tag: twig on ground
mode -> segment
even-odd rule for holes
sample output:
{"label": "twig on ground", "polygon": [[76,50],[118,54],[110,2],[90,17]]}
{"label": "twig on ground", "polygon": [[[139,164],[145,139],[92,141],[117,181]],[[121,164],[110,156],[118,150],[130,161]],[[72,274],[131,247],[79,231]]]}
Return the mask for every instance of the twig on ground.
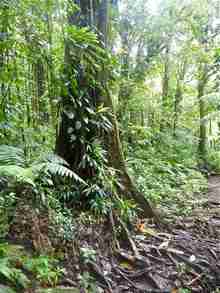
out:
{"label": "twig on ground", "polygon": [[96,263],[95,263],[91,261],[90,261],[87,263],[90,269],[97,277],[98,279],[99,277],[100,281],[106,285],[110,293],[113,293],[112,287],[109,281],[101,271]]}
{"label": "twig on ground", "polygon": [[193,285],[204,276],[204,273],[201,274],[196,277],[191,281],[186,285],[188,286],[192,286]]}
{"label": "twig on ground", "polygon": [[119,217],[118,220],[125,232],[128,239],[130,245],[135,257],[138,258],[140,257],[140,254],[134,241],[132,238],[128,229],[126,226],[126,225]]}
{"label": "twig on ground", "polygon": [[120,274],[129,284],[133,286],[133,288],[134,288],[138,290],[139,289],[134,282],[131,281],[119,268],[115,268],[116,272]]}
{"label": "twig on ground", "polygon": [[112,229],[114,240],[116,250],[120,250],[120,245],[117,238],[117,233],[115,223],[113,214],[112,209],[109,214],[109,218],[112,228]]}

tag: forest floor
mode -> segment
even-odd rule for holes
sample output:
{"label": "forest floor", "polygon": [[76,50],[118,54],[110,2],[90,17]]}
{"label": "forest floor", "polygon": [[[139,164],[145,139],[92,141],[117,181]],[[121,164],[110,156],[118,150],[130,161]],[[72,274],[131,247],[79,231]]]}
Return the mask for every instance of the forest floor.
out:
{"label": "forest floor", "polygon": [[[124,240],[120,239],[120,243],[116,241],[112,248],[112,235],[117,224],[113,219],[110,220],[112,229],[106,228],[105,223],[102,228],[92,227],[82,227],[80,239],[80,245],[96,252],[96,260],[88,259],[86,267],[95,279],[96,284],[98,289],[93,292],[109,292],[118,293],[127,292],[131,293],[148,292],[177,292],[181,293],[192,292],[199,292],[204,293],[219,292],[220,284],[220,176],[213,176],[209,178],[208,193],[195,195],[195,200],[199,203],[190,216],[163,219],[170,223],[160,228],[148,221],[143,221],[136,224],[134,229],[130,233],[122,224],[122,229],[124,233]],[[76,267],[73,261],[69,266]],[[75,268],[71,279],[74,279]],[[75,286],[79,282],[75,278]]]}
{"label": "forest floor", "polygon": [[[77,226],[74,243],[66,244],[61,248],[65,250],[65,259],[61,264],[65,269],[64,276],[59,284],[58,291],[40,291],[33,288],[25,292],[45,292],[118,293],[165,292],[178,293],[199,292],[204,293],[219,292],[220,284],[220,176],[210,176],[207,193],[194,195],[197,206],[189,216],[171,216],[164,220],[168,223],[161,228],[148,220],[139,221],[128,228],[116,216],[111,215],[108,220],[91,221],[87,216],[81,217],[76,221]],[[28,226],[23,226],[24,233],[12,228],[12,238],[16,238],[16,231],[24,239],[31,239],[36,242],[33,238],[33,225],[28,218],[31,229],[28,236]],[[45,218],[41,227],[39,223],[37,230],[41,235],[45,233]],[[30,210],[26,213],[22,204],[22,217],[31,216]],[[19,218],[18,223],[25,223],[24,219]],[[69,287],[68,292],[61,289]]]}
{"label": "forest floor", "polygon": [[220,287],[220,176],[213,176],[209,178],[208,192],[205,194],[195,195],[198,205],[190,216],[167,219],[170,222],[168,226],[159,229],[147,222],[138,224],[135,232],[130,234],[126,230],[127,237],[126,246],[122,243],[116,254],[112,258],[110,264],[108,263],[107,267],[100,262],[99,267],[100,272],[104,272],[103,279],[110,292],[180,292],[213,292]]}

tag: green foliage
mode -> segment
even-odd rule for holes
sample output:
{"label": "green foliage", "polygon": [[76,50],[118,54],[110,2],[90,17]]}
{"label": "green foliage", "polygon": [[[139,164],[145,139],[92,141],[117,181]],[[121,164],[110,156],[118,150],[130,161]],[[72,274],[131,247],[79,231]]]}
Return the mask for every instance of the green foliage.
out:
{"label": "green foliage", "polygon": [[26,276],[21,269],[18,269],[16,268],[14,263],[13,262],[13,258],[10,258],[8,255],[8,244],[6,243],[2,243],[4,244],[0,244],[0,276],[4,278],[5,280],[13,285],[17,288],[23,289],[27,288],[30,284],[30,282],[28,278]]}
{"label": "green foliage", "polygon": [[[23,253],[24,247],[13,246],[3,242],[0,246],[0,277],[10,284],[16,288],[20,290],[31,288],[33,284],[30,281],[27,276],[27,271],[29,272],[28,276],[31,277],[33,282],[39,282],[43,286],[55,286],[58,282],[64,271],[58,267],[56,260],[44,255],[33,257],[24,252]],[[21,248],[22,252],[17,252]]]}
{"label": "green foliage", "polygon": [[[132,149],[132,156],[127,160],[130,167],[130,171],[136,180],[139,187],[152,201],[165,207],[169,207],[173,213],[187,213],[193,208],[193,196],[195,192],[200,192],[206,188],[207,184],[205,179],[197,169],[197,160],[194,151],[193,137],[187,137],[186,133],[178,138],[178,140],[169,135],[159,134],[149,140],[149,134],[146,132],[147,141],[141,139],[138,146],[134,149]],[[192,143],[184,144],[185,140],[192,141]]]}
{"label": "green foliage", "polygon": [[5,258],[4,258],[0,260],[0,275],[3,277],[10,283],[16,287],[24,289],[25,288],[27,288],[30,283],[30,282],[23,272],[21,270],[11,267],[9,261]]}
{"label": "green foliage", "polygon": [[91,261],[95,262],[96,260],[96,252],[95,250],[88,247],[82,247],[81,249],[80,247],[80,252],[81,260],[85,263],[87,263]]}
{"label": "green foliage", "polygon": [[0,237],[2,238],[6,236],[9,230],[10,226],[10,220],[13,216],[15,206],[17,198],[16,197],[15,193],[11,192],[9,190],[7,191],[0,191]]}
{"label": "green foliage", "polygon": [[184,288],[186,289],[182,288],[180,289],[180,293],[191,293],[191,291],[192,290],[188,289]]}
{"label": "green foliage", "polygon": [[84,182],[75,172],[71,171],[68,167],[68,163],[61,158],[54,154],[50,154],[42,158],[38,159],[32,163],[27,167],[25,167],[26,164],[23,151],[21,149],[4,145],[0,145],[0,172],[1,176],[9,176],[15,178],[15,180],[19,182],[28,183],[34,186],[36,182],[33,182],[42,175],[46,175],[47,179],[52,178],[51,176],[69,177],[77,182],[84,183]]}
{"label": "green foliage", "polygon": [[217,175],[220,171],[220,151],[218,150],[210,150],[207,156],[207,162],[209,169],[217,173]]}
{"label": "green foliage", "polygon": [[85,272],[79,276],[79,280],[80,286],[82,289],[86,290],[86,292],[96,293],[98,290],[98,289],[95,283],[96,283],[94,278],[87,272]]}
{"label": "green foliage", "polygon": [[26,269],[35,275],[36,279],[40,282],[41,285],[48,286],[56,286],[59,280],[63,273],[63,270],[56,266],[56,260],[52,259],[47,256],[42,255],[37,257],[29,259],[26,259],[23,264],[25,269]]}
{"label": "green foliage", "polygon": [[25,158],[24,153],[21,149],[11,146],[5,145],[1,145],[0,148],[0,164],[10,166],[10,165],[23,166],[25,161]]}
{"label": "green foliage", "polygon": [[130,200],[128,200],[116,197],[114,200],[113,206],[114,210],[116,210],[121,218],[127,223],[131,223],[134,218],[136,217],[136,213],[138,210],[138,209],[134,201]]}
{"label": "green foliage", "polygon": [[70,209],[64,208],[62,208],[60,203],[61,202],[57,201],[55,206],[52,206],[53,208],[50,213],[50,233],[51,237],[55,242],[55,238],[58,242],[66,243],[64,242],[70,242],[74,240],[76,233],[76,228],[77,230],[76,224],[74,221],[73,215]]}
{"label": "green foliage", "polygon": [[[172,209],[173,213],[189,213],[194,204],[193,193],[202,191],[206,185],[206,181],[197,168],[197,150],[201,137],[201,125],[205,128],[204,142],[208,151],[213,148],[211,142],[219,139],[219,72],[219,36],[217,10],[214,1],[201,0],[183,1],[165,1],[153,12],[150,4],[143,0],[133,1],[129,0],[123,1],[113,25],[114,37],[109,47],[116,53],[113,59],[100,40],[100,36],[95,26],[85,27],[88,18],[84,14],[79,24],[75,19],[75,13],[80,11],[76,5],[65,0],[27,0],[23,1],[3,1],[0,5],[0,203],[0,234],[6,236],[16,203],[21,193],[25,197],[27,189],[21,187],[31,186],[31,191],[37,205],[44,204],[51,213],[51,232],[64,242],[73,240],[76,227],[72,215],[80,210],[91,210],[97,216],[106,216],[113,208],[126,222],[134,217],[138,206],[131,200],[121,199],[117,192],[119,170],[115,170],[110,167],[112,163],[108,151],[112,147],[109,134],[114,130],[112,123],[111,95],[113,95],[119,121],[120,135],[129,171],[139,187],[153,202]],[[63,130],[65,139],[61,138],[65,152],[69,141],[67,158],[70,154],[74,170],[70,170],[68,163],[61,158],[51,153],[61,130]],[[219,146],[215,144],[216,149],[207,154],[208,167],[216,171],[220,170]],[[44,262],[45,276],[49,273]],[[88,17],[95,18],[97,13],[92,14]],[[202,101],[205,109],[200,109]],[[116,139],[117,133],[111,136]],[[95,9],[100,1],[96,1]],[[74,15],[74,25],[71,19]]]}
{"label": "green foliage", "polygon": [[[89,8],[88,1],[78,1],[82,7],[81,11],[71,0],[39,0],[9,1],[0,1],[0,212],[0,236],[5,237],[10,229],[10,224],[17,202],[22,196],[32,200],[32,204],[47,211],[50,238],[54,244],[59,246],[74,242],[78,227],[74,216],[82,211],[86,211],[79,220],[89,225],[97,217],[108,216],[111,211],[128,223],[134,219],[138,208],[135,202],[118,194],[120,171],[112,168],[110,148],[117,144],[118,136],[122,141],[122,150],[131,176],[146,197],[173,215],[190,213],[197,204],[194,194],[201,193],[207,186],[206,180],[198,168],[198,145],[202,142],[208,154],[201,154],[200,160],[208,164],[202,167],[220,173],[219,130],[219,80],[220,54],[218,1],[210,0],[166,0],[157,5],[158,1],[132,0],[122,0],[114,23],[105,23],[107,29],[113,31],[111,42],[103,45],[101,34],[96,27],[103,20],[98,18],[101,1],[92,1],[94,6]],[[0,246],[0,277],[21,291],[30,285],[25,270],[42,286],[55,286],[63,273],[55,260],[46,256],[20,257],[15,259],[8,254],[6,244]],[[79,278],[80,287],[86,292],[99,292],[90,273],[83,273]],[[96,261],[96,251],[86,246],[80,249],[80,257],[84,264]],[[61,151],[70,164],[52,152],[62,141]],[[118,121],[112,120],[118,116],[120,133],[114,133]],[[115,114],[112,110],[111,97],[114,96]],[[114,52],[115,57],[111,57],[110,51]]]}

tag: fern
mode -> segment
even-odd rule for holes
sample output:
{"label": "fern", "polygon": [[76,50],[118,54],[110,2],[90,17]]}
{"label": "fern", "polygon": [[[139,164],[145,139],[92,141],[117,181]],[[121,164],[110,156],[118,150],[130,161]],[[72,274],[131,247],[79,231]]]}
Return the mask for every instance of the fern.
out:
{"label": "fern", "polygon": [[24,166],[25,162],[25,158],[23,150],[19,148],[6,145],[0,145],[0,166],[3,165],[11,165]]}
{"label": "fern", "polygon": [[12,177],[16,179],[16,181],[21,182],[28,183],[32,185],[34,185],[34,176],[32,170],[29,168],[25,168],[15,165],[2,165],[4,166],[0,166],[0,176],[3,176]]}
{"label": "fern", "polygon": [[25,157],[23,151],[19,148],[9,146],[5,145],[0,145],[0,176],[7,176],[15,178],[19,182],[30,183],[28,184],[34,185],[34,181],[43,173],[52,175],[56,175],[62,177],[70,178],[77,182],[82,184],[86,184],[77,174],[68,168],[69,166],[67,162],[63,159],[55,154],[48,154],[40,158],[33,162],[30,166],[26,167]]}
{"label": "fern", "polygon": [[61,157],[53,153],[48,153],[44,155],[39,158],[35,161],[36,165],[38,163],[44,163],[42,162],[49,163],[47,162],[51,163],[54,163],[59,165],[63,165],[64,166],[69,167],[69,164]]}

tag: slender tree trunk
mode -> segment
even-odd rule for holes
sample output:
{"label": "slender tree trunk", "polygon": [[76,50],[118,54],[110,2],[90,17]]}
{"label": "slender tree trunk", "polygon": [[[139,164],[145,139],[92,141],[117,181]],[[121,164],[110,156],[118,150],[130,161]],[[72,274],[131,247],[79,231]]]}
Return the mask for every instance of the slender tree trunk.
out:
{"label": "slender tree trunk", "polygon": [[42,121],[41,118],[41,114],[45,113],[44,112],[42,97],[45,91],[45,69],[40,56],[33,65],[32,67],[34,83],[34,87],[32,99],[32,109],[34,117],[33,118],[33,126],[37,128]]}
{"label": "slender tree trunk", "polygon": [[165,50],[165,55],[164,72],[162,86],[162,116],[160,128],[162,132],[163,131],[168,128],[167,114],[169,102],[169,76],[170,62],[169,57],[170,59],[169,53],[170,55],[170,40],[168,40]]}
{"label": "slender tree trunk", "polygon": [[208,75],[207,64],[204,64],[200,66],[200,69],[201,77],[198,83],[198,92],[199,112],[200,124],[199,143],[198,150],[199,156],[204,162],[206,161],[207,147],[207,133],[205,117],[207,115],[206,104],[206,103],[203,97],[205,92],[204,93],[205,89],[208,79]]}
{"label": "slender tree trunk", "polygon": [[[9,30],[10,24],[10,19],[9,15],[10,7],[6,4],[1,8],[0,15],[0,73],[3,77],[5,71],[7,71],[7,67],[9,51],[7,44],[7,41],[9,36],[10,28]],[[8,89],[4,80],[0,80],[0,119],[7,121],[8,120],[6,108],[8,96]]]}
{"label": "slender tree trunk", "polygon": [[202,159],[205,159],[206,153],[207,151],[206,146],[207,134],[206,127],[206,123],[204,120],[204,119],[206,115],[206,110],[205,101],[202,99],[201,98],[203,95],[203,87],[201,87],[199,93],[198,97],[199,99],[199,106],[200,124],[200,128],[199,145],[198,150],[199,154]]}
{"label": "slender tree trunk", "polygon": [[[49,52],[47,68],[47,73],[48,93],[49,97],[50,117],[50,121],[53,127],[56,128],[57,124],[57,108],[54,102],[55,102],[57,98],[57,94],[55,90],[56,85],[55,70],[54,61],[52,55],[53,57],[52,47],[53,49],[53,41],[52,37],[53,33],[53,24],[51,12],[46,14],[46,19],[48,31],[48,36]],[[51,0],[47,0],[48,5],[49,7],[49,1]]]}
{"label": "slender tree trunk", "polygon": [[[122,129],[127,130],[128,128],[128,120],[126,114],[128,106],[129,99],[131,95],[132,90],[129,82],[130,52],[128,36],[129,29],[129,25],[128,21],[125,16],[125,18],[121,20],[120,27],[121,25],[121,30],[120,34],[122,46],[122,52],[120,63],[121,61],[121,75],[122,79],[121,80],[118,98],[119,109],[118,110],[118,120],[120,124]],[[123,137],[121,138],[125,139],[127,138]]]}
{"label": "slender tree trunk", "polygon": [[178,134],[176,133],[178,126],[179,116],[180,112],[179,105],[182,99],[182,91],[180,82],[178,79],[177,84],[177,86],[175,95],[174,106],[174,123],[173,127],[174,135],[175,136]]}
{"label": "slender tree trunk", "polygon": [[144,127],[145,125],[145,113],[143,109],[140,113],[141,121],[141,126]]}
{"label": "slender tree trunk", "polygon": [[179,117],[181,113],[181,111],[180,104],[183,98],[183,83],[186,70],[186,61],[184,61],[182,66],[181,66],[179,74],[178,73],[177,83],[175,95],[174,102],[174,123],[173,127],[174,131],[174,136],[176,136],[176,131],[178,127]]}

